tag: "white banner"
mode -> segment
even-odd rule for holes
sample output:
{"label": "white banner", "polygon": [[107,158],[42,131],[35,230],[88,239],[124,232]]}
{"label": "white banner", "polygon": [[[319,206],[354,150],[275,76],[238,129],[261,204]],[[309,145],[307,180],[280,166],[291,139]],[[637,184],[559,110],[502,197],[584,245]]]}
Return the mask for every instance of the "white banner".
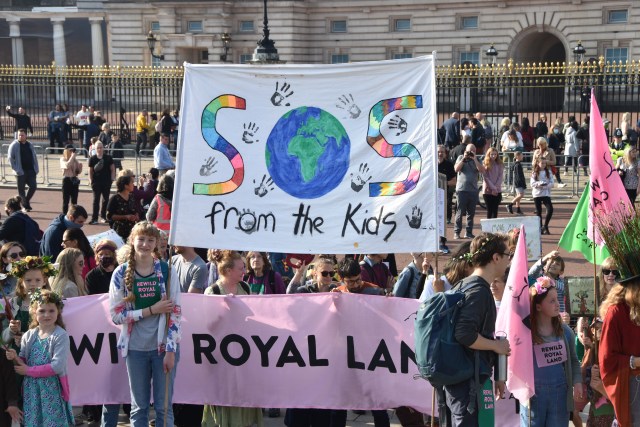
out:
{"label": "white banner", "polygon": [[335,65],[287,65],[265,66],[223,65],[186,65],[170,241],[174,244],[200,247],[297,253],[380,253],[438,250],[436,188],[437,184],[435,86],[434,58],[429,56],[414,59]]}
{"label": "white banner", "polygon": [[519,229],[521,225],[524,225],[526,233],[526,239],[527,257],[528,261],[536,261],[542,256],[542,247],[540,229],[540,217],[536,216],[515,216],[492,219],[480,219],[482,232],[499,233],[507,233],[514,229]]}

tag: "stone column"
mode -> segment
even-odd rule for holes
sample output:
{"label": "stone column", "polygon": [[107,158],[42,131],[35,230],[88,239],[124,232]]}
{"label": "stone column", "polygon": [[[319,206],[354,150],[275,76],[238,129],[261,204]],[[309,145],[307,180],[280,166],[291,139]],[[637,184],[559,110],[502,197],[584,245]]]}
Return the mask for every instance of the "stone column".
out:
{"label": "stone column", "polygon": [[[20,18],[13,17],[6,19],[10,26],[10,31],[9,36],[12,42],[12,62],[14,66],[20,67],[25,65],[23,42],[20,31]],[[22,70],[17,69],[13,86],[14,102],[19,104],[23,104],[25,100],[25,93],[24,78],[21,76]]]}
{"label": "stone column", "polygon": [[10,32],[9,36],[12,41],[12,53],[13,65],[20,66],[25,64],[24,57],[23,43],[21,38],[20,29],[20,18],[10,18],[6,20],[10,26]]}
{"label": "stone column", "polygon": [[94,101],[103,101],[103,93],[104,83],[99,75],[100,71],[95,68],[105,65],[104,56],[102,28],[103,17],[90,17],[89,21],[91,25],[92,59],[92,64],[94,67],[94,75],[96,76],[94,79]]}
{"label": "stone column", "polygon": [[104,65],[104,55],[103,42],[102,27],[103,17],[90,17],[89,21],[91,25],[92,58],[92,64],[95,66],[100,66]]}
{"label": "stone column", "polygon": [[57,66],[67,66],[66,50],[64,32],[64,28],[63,26],[65,19],[64,17],[52,17],[50,19],[53,25],[53,37],[54,59]]}

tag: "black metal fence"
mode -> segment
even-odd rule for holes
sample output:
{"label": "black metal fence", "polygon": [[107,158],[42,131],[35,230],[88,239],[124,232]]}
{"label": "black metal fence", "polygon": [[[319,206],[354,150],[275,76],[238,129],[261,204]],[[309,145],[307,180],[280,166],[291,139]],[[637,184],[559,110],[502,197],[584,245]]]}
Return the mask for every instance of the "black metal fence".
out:
{"label": "black metal fence", "polygon": [[[483,112],[497,130],[501,119],[507,117],[518,121],[527,116],[533,126],[541,114],[546,114],[550,128],[558,117],[564,123],[571,114],[581,121],[588,112],[589,102],[584,93],[595,87],[601,113],[610,121],[613,128],[619,125],[623,112],[631,112],[633,124],[640,118],[640,63],[606,63],[602,57],[599,62],[590,62],[582,64],[514,64],[512,60],[505,64],[474,66],[438,66],[436,73],[438,122],[444,121],[453,112]],[[62,67],[52,66],[0,66],[0,103],[14,107],[23,106],[31,117],[36,139],[47,139],[47,116],[56,104],[66,104],[74,115],[82,103],[90,105],[118,132],[122,132],[124,141],[135,140],[135,117],[143,109],[153,112],[179,108],[183,77],[183,67],[165,67],[77,66]],[[6,135],[13,131],[14,120],[2,112],[0,123]]]}

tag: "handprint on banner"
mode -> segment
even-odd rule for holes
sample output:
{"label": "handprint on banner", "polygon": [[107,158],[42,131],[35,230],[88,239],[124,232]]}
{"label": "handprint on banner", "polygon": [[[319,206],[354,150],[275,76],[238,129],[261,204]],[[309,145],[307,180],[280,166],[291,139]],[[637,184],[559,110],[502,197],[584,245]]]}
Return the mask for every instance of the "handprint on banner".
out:
{"label": "handprint on banner", "polygon": [[336,104],[336,107],[347,111],[351,119],[355,119],[359,117],[361,113],[361,110],[355,102],[352,93],[347,95],[343,95],[338,98],[338,102],[340,102]]}
{"label": "handprint on banner", "polygon": [[395,115],[395,118],[390,119],[388,123],[389,123],[389,129],[397,129],[398,131],[395,136],[399,136],[407,131],[407,127],[408,125],[406,121],[398,115]]}
{"label": "handprint on banner", "polygon": [[270,176],[267,180],[267,176],[268,175],[264,174],[262,180],[259,185],[257,184],[255,178],[253,181],[254,184],[257,185],[254,189],[255,194],[260,197],[264,197],[268,192],[273,190],[274,188],[274,184],[272,179]]}
{"label": "handprint on banner", "polygon": [[211,175],[217,171],[214,169],[218,162],[214,157],[209,157],[201,167],[200,170],[200,175],[203,176],[207,176]]}
{"label": "handprint on banner", "polygon": [[356,174],[352,173],[350,174],[351,178],[351,187],[354,191],[359,192],[372,177],[370,174],[367,178],[363,178],[369,173],[368,163],[361,163]]}
{"label": "handprint on banner", "polygon": [[279,106],[283,105],[286,106],[290,106],[290,103],[282,104],[287,98],[294,94],[289,83],[284,82],[279,89],[279,82],[276,82],[276,88],[271,98],[271,101],[274,106]]}
{"label": "handprint on banner", "polygon": [[259,130],[259,128],[255,122],[251,122],[243,124],[243,129],[244,129],[242,137],[242,141],[246,143],[247,144],[251,144],[255,142],[259,142],[258,138],[254,140],[255,133],[256,134]]}
{"label": "handprint on banner", "polygon": [[422,211],[417,207],[419,206],[415,206],[412,208],[411,217],[410,217],[406,214],[405,216],[408,222],[409,227],[416,229],[419,229],[421,225],[423,216]]}
{"label": "handprint on banner", "polygon": [[241,230],[247,234],[251,234],[257,230],[257,218],[255,212],[249,209],[243,209],[239,214],[237,230]]}

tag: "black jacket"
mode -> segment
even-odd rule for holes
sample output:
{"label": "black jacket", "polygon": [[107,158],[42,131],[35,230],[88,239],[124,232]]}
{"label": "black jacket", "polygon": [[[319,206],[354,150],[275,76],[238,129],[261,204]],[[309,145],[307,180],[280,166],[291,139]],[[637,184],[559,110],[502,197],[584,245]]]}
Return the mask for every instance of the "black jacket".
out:
{"label": "black jacket", "polygon": [[61,244],[63,239],[63,235],[67,228],[65,221],[65,214],[60,214],[55,218],[45,231],[41,241],[40,250],[40,255],[43,256],[47,255],[52,257],[54,261],[62,250]]}
{"label": "black jacket", "polygon": [[29,115],[23,114],[19,114],[13,113],[7,109],[7,114],[11,117],[15,119],[14,132],[15,132],[19,129],[23,129],[27,130],[33,134],[33,129]]}

